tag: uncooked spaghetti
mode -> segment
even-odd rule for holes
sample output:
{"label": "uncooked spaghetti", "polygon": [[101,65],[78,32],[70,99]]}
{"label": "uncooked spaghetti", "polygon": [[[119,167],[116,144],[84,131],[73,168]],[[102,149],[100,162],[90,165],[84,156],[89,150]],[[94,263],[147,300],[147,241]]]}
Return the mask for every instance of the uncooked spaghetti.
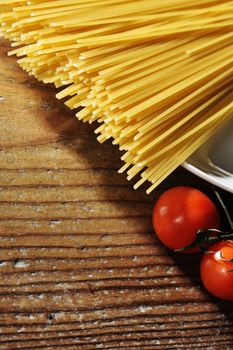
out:
{"label": "uncooked spaghetti", "polygon": [[113,143],[119,145],[120,150],[125,152],[122,158],[126,164],[119,171],[127,170],[129,180],[140,172],[141,178],[135,185],[135,189],[146,181],[150,181],[149,193],[200,146],[223,123],[232,116],[233,107],[233,1],[207,0],[158,0],[64,0],[42,1],[2,0],[0,20],[2,34],[12,42],[13,49],[9,54],[16,54],[21,67],[39,80],[63,88],[57,94],[57,98],[65,98],[65,104],[72,109],[78,109],[77,115],[78,119],[91,123],[97,120],[100,124],[96,131],[100,143],[113,137]]}

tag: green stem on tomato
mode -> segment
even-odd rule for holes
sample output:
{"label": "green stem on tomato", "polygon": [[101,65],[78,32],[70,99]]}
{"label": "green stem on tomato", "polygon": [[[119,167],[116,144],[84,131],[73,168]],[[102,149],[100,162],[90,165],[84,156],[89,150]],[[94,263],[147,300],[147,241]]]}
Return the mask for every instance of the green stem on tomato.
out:
{"label": "green stem on tomato", "polygon": [[[202,251],[206,252],[209,250],[206,248],[206,244],[215,243],[220,241],[223,240],[233,239],[233,229],[232,232],[227,232],[221,231],[217,229],[211,229],[205,230],[201,229],[197,231],[195,240],[189,245],[175,251],[180,252],[185,251],[194,247],[199,246],[199,247]],[[215,234],[215,236],[212,235]]]}
{"label": "green stem on tomato", "polygon": [[[208,238],[208,242],[217,242],[221,240],[226,240],[231,239],[229,240],[233,239],[233,232],[231,233],[232,232],[227,233],[220,231],[221,233],[219,234],[215,237],[210,237]],[[212,230],[211,232],[213,232]]]}
{"label": "green stem on tomato", "polygon": [[229,212],[220,194],[217,189],[213,186],[211,186],[215,195],[217,198],[224,212],[231,229],[232,231],[233,229],[233,221]]}

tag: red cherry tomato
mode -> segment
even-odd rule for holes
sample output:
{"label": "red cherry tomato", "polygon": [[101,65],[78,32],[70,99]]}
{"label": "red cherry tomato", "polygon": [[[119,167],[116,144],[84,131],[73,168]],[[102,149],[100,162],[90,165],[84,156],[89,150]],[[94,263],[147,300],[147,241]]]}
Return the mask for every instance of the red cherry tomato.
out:
{"label": "red cherry tomato", "polygon": [[219,298],[224,300],[233,301],[233,272],[230,271],[233,270],[233,263],[226,260],[233,259],[233,241],[223,241],[216,243],[208,249],[211,252],[204,255],[202,259],[200,268],[201,278],[203,283],[205,287],[210,293]]}
{"label": "red cherry tomato", "polygon": [[[155,205],[153,211],[153,227],[159,239],[168,247],[172,249],[179,249],[191,244],[194,240],[198,229],[202,229],[219,228],[220,220],[218,210],[212,201],[205,194],[198,190],[190,187],[175,187],[162,194]],[[188,252],[197,252],[199,248],[194,248],[187,251]]]}

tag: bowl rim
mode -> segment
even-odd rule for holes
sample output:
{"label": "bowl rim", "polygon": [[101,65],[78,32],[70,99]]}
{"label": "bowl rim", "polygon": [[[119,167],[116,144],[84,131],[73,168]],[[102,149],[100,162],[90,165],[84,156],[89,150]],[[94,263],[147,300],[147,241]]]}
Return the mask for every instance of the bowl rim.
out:
{"label": "bowl rim", "polygon": [[183,167],[187,170],[208,182],[227,191],[231,193],[233,193],[233,174],[229,173],[222,169],[215,166],[213,166],[207,161],[206,161],[204,169],[203,170],[201,166],[194,165],[192,158],[191,156],[188,160],[183,163]]}

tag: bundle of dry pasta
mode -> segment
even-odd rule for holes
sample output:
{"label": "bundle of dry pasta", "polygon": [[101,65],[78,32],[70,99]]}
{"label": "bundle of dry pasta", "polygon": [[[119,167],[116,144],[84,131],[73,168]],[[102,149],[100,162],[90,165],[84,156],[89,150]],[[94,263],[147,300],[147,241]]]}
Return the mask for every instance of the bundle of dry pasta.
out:
{"label": "bundle of dry pasta", "polygon": [[1,30],[4,36],[10,39],[14,48],[10,54],[16,54],[19,58],[18,62],[29,74],[46,83],[54,83],[56,87],[65,87],[57,94],[57,98],[66,98],[65,104],[72,109],[78,108],[77,116],[80,120],[91,122],[97,121],[101,124],[96,131],[100,142],[110,138],[125,152],[122,158],[125,164],[120,171],[127,170],[129,180],[141,172],[141,179],[136,183],[135,188],[147,180],[152,183],[147,192],[151,191],[167,176],[199,147],[233,113],[233,0],[207,0],[64,0],[1,0],[2,13],[0,16]]}

